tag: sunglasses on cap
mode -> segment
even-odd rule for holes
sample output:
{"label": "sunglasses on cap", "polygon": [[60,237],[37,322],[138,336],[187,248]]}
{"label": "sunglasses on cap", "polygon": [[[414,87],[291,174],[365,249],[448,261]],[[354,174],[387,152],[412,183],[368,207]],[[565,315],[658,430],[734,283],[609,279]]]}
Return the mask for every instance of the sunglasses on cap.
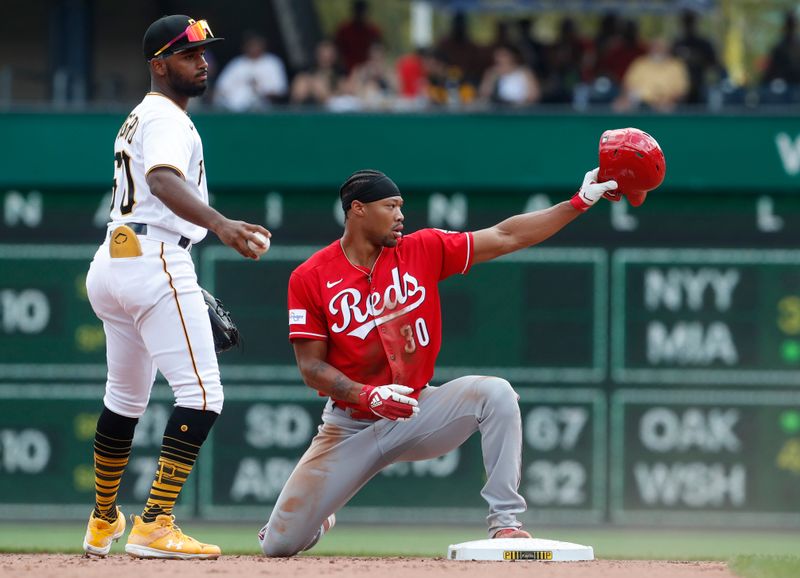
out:
{"label": "sunglasses on cap", "polygon": [[190,22],[184,31],[170,41],[157,51],[154,54],[152,58],[157,58],[171,46],[180,40],[185,36],[189,42],[198,42],[214,36],[206,20],[205,19],[197,21],[190,19]]}

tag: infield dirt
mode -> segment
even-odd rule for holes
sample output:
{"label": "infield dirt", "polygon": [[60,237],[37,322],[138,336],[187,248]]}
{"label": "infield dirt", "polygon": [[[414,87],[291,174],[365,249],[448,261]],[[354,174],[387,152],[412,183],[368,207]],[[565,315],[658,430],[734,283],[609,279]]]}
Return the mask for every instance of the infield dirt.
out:
{"label": "infield dirt", "polygon": [[225,556],[213,561],[137,560],[124,555],[112,555],[104,559],[86,558],[77,554],[0,554],[0,576],[7,578],[59,577],[63,578],[138,578],[145,576],[167,575],[173,578],[207,576],[217,578],[227,576],[245,577],[296,578],[310,576],[374,577],[388,575],[392,578],[436,578],[474,576],[561,578],[736,578],[724,562],[639,561],[602,560],[591,562],[556,563],[552,562],[465,562],[440,559],[402,558],[300,557],[286,559],[270,559],[252,556]]}

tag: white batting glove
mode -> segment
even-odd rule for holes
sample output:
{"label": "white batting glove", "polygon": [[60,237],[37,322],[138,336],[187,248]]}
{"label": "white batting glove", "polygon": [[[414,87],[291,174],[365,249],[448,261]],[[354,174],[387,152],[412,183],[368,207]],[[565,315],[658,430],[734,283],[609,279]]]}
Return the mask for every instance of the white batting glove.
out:
{"label": "white batting glove", "polygon": [[574,195],[570,201],[571,205],[579,211],[584,212],[596,203],[601,197],[605,197],[610,200],[617,201],[621,198],[621,194],[612,192],[618,188],[617,182],[613,180],[607,181],[600,183],[597,182],[599,168],[595,168],[585,174],[583,182],[578,192]]}
{"label": "white batting glove", "polygon": [[390,384],[381,386],[376,386],[365,385],[359,395],[361,408],[370,411],[382,418],[399,421],[405,421],[413,418],[419,411],[417,400],[407,396],[414,392],[414,388],[398,384]]}

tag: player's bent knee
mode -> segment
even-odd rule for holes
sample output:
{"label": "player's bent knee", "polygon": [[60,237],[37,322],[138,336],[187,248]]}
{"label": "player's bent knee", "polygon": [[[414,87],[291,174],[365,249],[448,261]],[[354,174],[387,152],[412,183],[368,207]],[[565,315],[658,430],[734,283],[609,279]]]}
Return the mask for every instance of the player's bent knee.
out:
{"label": "player's bent knee", "polygon": [[511,416],[519,415],[518,396],[511,385],[507,380],[496,377],[488,377],[480,383],[481,390],[487,401],[496,410],[508,414]]}
{"label": "player's bent knee", "polygon": [[502,399],[510,397],[516,400],[516,393],[508,381],[500,377],[487,376],[480,379],[476,385],[483,396],[489,399]]}

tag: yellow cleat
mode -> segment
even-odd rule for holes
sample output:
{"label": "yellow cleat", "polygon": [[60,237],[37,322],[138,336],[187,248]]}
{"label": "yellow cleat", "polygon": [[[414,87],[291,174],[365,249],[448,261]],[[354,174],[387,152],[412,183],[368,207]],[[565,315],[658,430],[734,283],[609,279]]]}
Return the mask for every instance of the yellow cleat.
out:
{"label": "yellow cleat", "polygon": [[86,553],[97,556],[104,557],[109,553],[113,541],[118,541],[123,534],[126,528],[126,520],[117,506],[117,518],[115,522],[110,523],[102,519],[95,517],[93,511],[88,522],[87,529],[83,544],[83,548]]}
{"label": "yellow cleat", "polygon": [[191,537],[184,534],[174,522],[174,516],[166,515],[159,515],[153,522],[145,523],[140,516],[133,516],[133,525],[125,549],[128,554],[136,558],[187,559],[217,559],[221,553],[219,546],[202,543]]}

